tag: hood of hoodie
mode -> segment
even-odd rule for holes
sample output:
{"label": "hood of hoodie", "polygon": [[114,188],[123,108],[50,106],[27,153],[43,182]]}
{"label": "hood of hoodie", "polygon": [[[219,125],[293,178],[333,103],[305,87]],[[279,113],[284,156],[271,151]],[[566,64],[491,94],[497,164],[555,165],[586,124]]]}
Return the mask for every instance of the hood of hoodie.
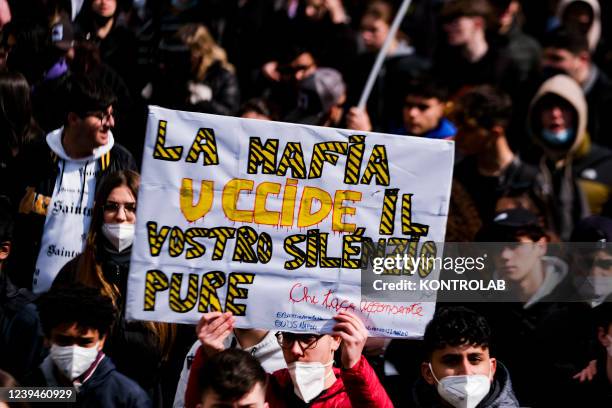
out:
{"label": "hood of hoodie", "polygon": [[90,156],[77,159],[68,156],[62,144],[62,135],[65,127],[61,127],[49,133],[46,137],[47,144],[54,153],[60,158],[67,161],[76,162],[86,162],[95,160],[99,158],[110,151],[114,145],[114,137],[109,129],[109,138],[108,143],[93,150],[93,154]]}
{"label": "hood of hoodie", "polygon": [[[582,89],[577,82],[567,75],[560,74],[552,77],[547,80],[542,84],[533,98],[530,104],[527,117],[527,126],[529,134],[534,141],[543,148],[547,156],[557,157],[566,153],[575,154],[588,139],[586,132],[587,124],[587,103]],[[553,148],[542,139],[541,125],[534,123],[540,121],[540,118],[534,117],[534,109],[542,98],[549,94],[553,94],[567,101],[575,110],[577,114],[576,134],[573,144],[565,151]]]}
{"label": "hood of hoodie", "polygon": [[601,35],[601,12],[600,5],[598,0],[561,0],[557,9],[557,17],[560,23],[561,22],[564,11],[571,4],[579,1],[589,5],[593,11],[593,21],[587,35],[590,50],[592,52],[597,48]]}
{"label": "hood of hoodie", "polygon": [[524,309],[527,309],[551,294],[561,283],[566,277],[568,273],[568,268],[566,263],[559,258],[550,256],[544,256],[542,259],[543,270],[545,274],[544,279],[541,285],[538,289],[532,296],[523,306]]}

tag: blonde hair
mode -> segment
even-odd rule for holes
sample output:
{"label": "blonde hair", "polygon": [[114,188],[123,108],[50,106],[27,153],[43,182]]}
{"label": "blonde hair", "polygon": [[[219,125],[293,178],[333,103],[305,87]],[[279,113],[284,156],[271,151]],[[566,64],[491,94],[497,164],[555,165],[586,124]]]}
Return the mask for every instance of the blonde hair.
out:
{"label": "blonde hair", "polygon": [[223,67],[231,72],[235,72],[233,65],[228,62],[227,55],[224,49],[219,46],[213,38],[206,27],[201,24],[191,23],[182,26],[176,34],[180,41],[190,49],[192,56],[199,57],[199,64],[195,70],[196,80],[203,81],[207,71],[212,64],[219,61]]}

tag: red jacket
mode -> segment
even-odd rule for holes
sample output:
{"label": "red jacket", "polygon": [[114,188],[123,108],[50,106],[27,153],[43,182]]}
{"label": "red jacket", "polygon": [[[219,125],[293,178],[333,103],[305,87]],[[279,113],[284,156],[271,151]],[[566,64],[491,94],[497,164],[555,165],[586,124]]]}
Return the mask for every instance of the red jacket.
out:
{"label": "red jacket", "polygon": [[[269,375],[269,380],[266,398],[270,408],[280,408],[306,406],[314,408],[394,408],[392,403],[374,371],[363,355],[359,362],[350,369],[333,369],[337,379],[335,383],[307,405],[295,395],[291,378],[287,369],[279,370]],[[206,358],[199,348],[197,352],[191,367],[185,398],[185,408],[194,408],[200,401],[201,392],[198,388],[197,375]]]}

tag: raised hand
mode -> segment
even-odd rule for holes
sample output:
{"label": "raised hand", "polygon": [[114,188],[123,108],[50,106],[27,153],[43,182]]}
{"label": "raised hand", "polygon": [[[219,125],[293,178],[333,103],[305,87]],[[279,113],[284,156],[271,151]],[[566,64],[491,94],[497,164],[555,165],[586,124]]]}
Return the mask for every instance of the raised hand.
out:
{"label": "raised hand", "polygon": [[217,312],[210,312],[202,315],[196,329],[196,334],[202,345],[204,353],[209,356],[224,350],[224,341],[230,334],[234,327],[235,319],[230,311],[225,313]]}
{"label": "raised hand", "polygon": [[341,358],[343,368],[351,368],[361,360],[362,351],[368,338],[368,332],[360,318],[353,313],[348,311],[342,311],[333,318],[338,322],[334,327],[332,335],[339,336],[343,340]]}

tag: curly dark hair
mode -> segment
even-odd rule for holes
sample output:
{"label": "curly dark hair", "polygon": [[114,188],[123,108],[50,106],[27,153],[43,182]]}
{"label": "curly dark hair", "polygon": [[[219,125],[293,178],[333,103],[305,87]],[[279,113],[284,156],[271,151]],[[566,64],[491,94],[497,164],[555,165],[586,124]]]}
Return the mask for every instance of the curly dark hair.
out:
{"label": "curly dark hair", "polygon": [[63,324],[76,323],[79,328],[96,329],[101,337],[108,333],[115,318],[115,309],[110,298],[101,294],[98,289],[78,284],[72,284],[51,289],[36,301],[44,334],[50,338],[51,330]]}
{"label": "curly dark hair", "polygon": [[440,350],[447,346],[457,346],[466,344],[485,348],[489,348],[491,335],[491,331],[488,323],[484,317],[470,309],[463,307],[446,307],[438,310],[426,328],[424,336],[424,345],[428,358],[431,358],[431,354],[436,350]]}
{"label": "curly dark hair", "polygon": [[267,375],[256,358],[246,351],[235,349],[229,349],[217,354],[206,362],[201,369],[198,376],[200,388],[204,394],[211,389],[224,401],[236,401],[252,390],[257,384],[261,384],[264,391],[267,383]]}
{"label": "curly dark hair", "polygon": [[479,126],[489,130],[498,125],[506,129],[512,116],[512,101],[509,95],[502,91],[490,85],[479,85],[467,91],[458,98],[454,118],[458,126],[471,119],[476,121]]}

